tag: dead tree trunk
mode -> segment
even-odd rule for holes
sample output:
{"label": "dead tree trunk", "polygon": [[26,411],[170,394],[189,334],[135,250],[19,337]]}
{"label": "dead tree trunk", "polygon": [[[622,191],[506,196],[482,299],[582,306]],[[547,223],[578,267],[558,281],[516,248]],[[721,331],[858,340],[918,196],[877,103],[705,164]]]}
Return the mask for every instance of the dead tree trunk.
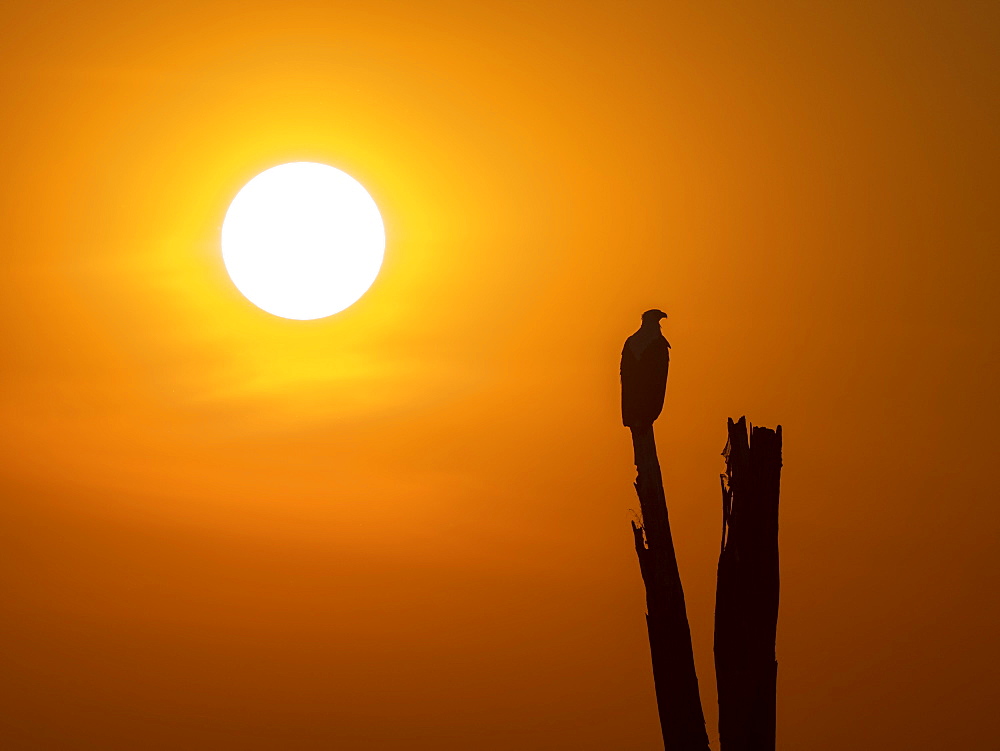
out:
{"label": "dead tree trunk", "polygon": [[775,644],[779,597],[778,516],[781,457],[781,425],[775,430],[752,426],[749,436],[745,417],[736,422],[728,420],[728,441],[725,449],[726,473],[721,476],[723,508],[722,541],[718,569],[714,645],[719,707],[719,731],[721,751],[775,751],[775,709],[777,666]]}
{"label": "dead tree trunk", "polygon": [[709,747],[699,690],[682,587],[670,530],[665,498],[652,427],[644,429],[632,429],[637,475],[635,487],[640,503],[642,521],[640,525],[632,524],[635,546],[646,591],[647,623],[655,690],[665,751],[708,751]]}

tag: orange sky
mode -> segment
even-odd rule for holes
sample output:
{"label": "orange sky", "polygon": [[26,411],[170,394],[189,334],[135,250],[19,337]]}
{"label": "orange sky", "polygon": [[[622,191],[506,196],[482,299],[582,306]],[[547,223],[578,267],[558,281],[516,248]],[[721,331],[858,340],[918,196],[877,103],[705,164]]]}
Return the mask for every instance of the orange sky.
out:
{"label": "orange sky", "polygon": [[[630,438],[618,421],[617,355],[644,308],[664,307],[673,357],[666,409],[657,431],[711,739],[717,740],[711,628],[721,515],[718,482],[727,416],[784,428],[778,747],[789,750],[975,748],[997,733],[997,499],[990,473],[998,410],[998,7],[985,3],[466,3],[98,3],[7,3],[2,51],[4,179],[0,209],[4,233],[0,559],[4,749],[637,750],[659,744],[639,576],[628,522],[633,500]],[[251,306],[230,283],[221,262],[218,231],[229,201],[249,178],[275,163],[325,161],[360,179],[379,204],[387,229],[386,263],[372,290],[345,313],[311,323],[279,319]]]}

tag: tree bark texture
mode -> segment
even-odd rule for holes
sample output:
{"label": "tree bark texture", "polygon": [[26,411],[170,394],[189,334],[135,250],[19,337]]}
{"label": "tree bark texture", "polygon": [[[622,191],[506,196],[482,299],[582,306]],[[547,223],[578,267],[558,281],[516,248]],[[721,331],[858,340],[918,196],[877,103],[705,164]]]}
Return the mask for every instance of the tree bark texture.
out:
{"label": "tree bark texture", "polygon": [[646,617],[656,697],[665,751],[709,751],[709,746],[700,696],[682,587],[671,535],[664,492],[652,426],[631,429],[637,474],[635,487],[640,503],[642,523],[632,525],[635,547],[646,592],[647,613]]}
{"label": "tree bark texture", "polygon": [[745,417],[736,422],[728,420],[728,440],[723,455],[726,459],[726,473],[721,475],[723,508],[722,539],[717,580],[714,647],[718,693],[720,746],[722,751],[775,751],[777,665],[775,647],[779,599],[778,518],[782,440],[781,425],[775,430],[748,426]]}

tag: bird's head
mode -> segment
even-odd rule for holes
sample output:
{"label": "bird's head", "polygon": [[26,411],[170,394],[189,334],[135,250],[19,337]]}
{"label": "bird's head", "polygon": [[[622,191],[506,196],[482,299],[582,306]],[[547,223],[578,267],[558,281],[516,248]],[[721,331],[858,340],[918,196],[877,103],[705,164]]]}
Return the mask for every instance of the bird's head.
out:
{"label": "bird's head", "polygon": [[646,310],[642,315],[642,325],[645,326],[654,327],[658,328],[660,320],[668,317],[666,313],[658,309]]}

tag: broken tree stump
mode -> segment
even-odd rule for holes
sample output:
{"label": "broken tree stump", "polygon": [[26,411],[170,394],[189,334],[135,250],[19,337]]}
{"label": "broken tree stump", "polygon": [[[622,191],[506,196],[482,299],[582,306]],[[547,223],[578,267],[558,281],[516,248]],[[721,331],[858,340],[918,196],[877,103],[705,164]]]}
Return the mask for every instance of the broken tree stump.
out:
{"label": "broken tree stump", "polygon": [[775,647],[779,599],[778,518],[782,440],[781,425],[774,430],[748,425],[744,416],[738,422],[728,421],[728,440],[723,455],[726,459],[726,473],[721,476],[723,509],[722,538],[717,580],[714,649],[718,692],[720,746],[722,751],[775,751],[777,665]]}
{"label": "broken tree stump", "polygon": [[709,751],[709,746],[700,696],[682,587],[670,529],[660,467],[658,460],[652,426],[644,428],[632,428],[632,436],[637,476],[635,487],[640,502],[641,524],[632,523],[635,547],[646,592],[647,624],[655,691],[665,751]]}

